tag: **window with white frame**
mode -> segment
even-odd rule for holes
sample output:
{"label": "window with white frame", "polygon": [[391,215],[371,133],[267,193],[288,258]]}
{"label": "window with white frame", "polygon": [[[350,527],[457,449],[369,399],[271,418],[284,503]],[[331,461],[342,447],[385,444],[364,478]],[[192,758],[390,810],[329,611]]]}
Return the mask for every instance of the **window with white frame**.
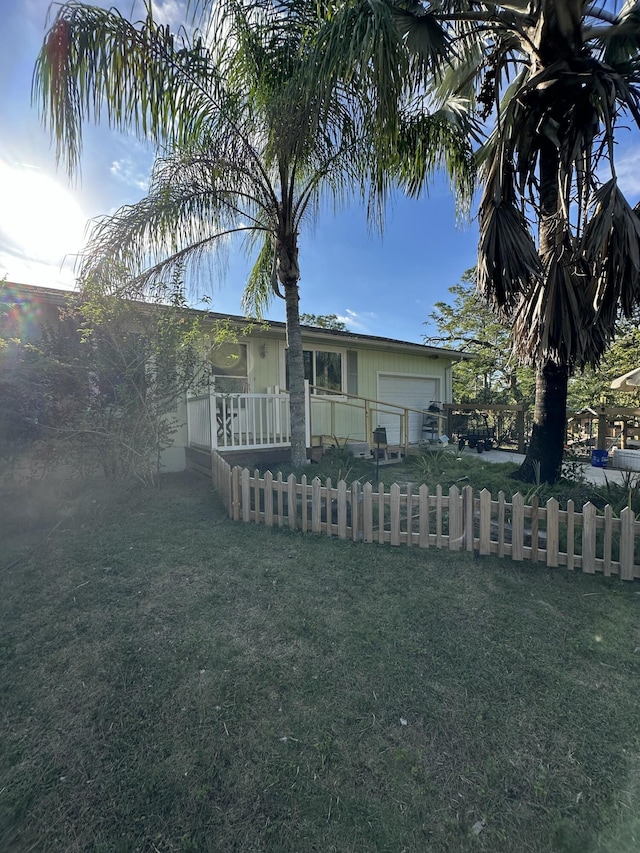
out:
{"label": "window with white frame", "polygon": [[[342,393],[344,389],[343,374],[343,367],[345,363],[344,354],[340,351],[314,350],[303,350],[304,376],[311,386],[315,386],[313,393],[320,394],[328,392]],[[287,387],[289,387],[288,359],[287,358],[286,373]]]}
{"label": "window with white frame", "polygon": [[211,354],[212,372],[212,380],[214,389],[219,392],[226,393],[243,393],[247,391],[248,383],[247,344],[232,342],[226,342],[216,346]]}

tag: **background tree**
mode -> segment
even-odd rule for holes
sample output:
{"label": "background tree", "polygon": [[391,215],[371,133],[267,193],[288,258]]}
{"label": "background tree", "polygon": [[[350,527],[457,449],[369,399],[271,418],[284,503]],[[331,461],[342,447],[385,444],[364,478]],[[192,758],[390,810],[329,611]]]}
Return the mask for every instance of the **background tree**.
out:
{"label": "background tree", "polygon": [[437,334],[424,336],[425,343],[435,346],[444,345],[475,355],[473,359],[459,361],[453,365],[453,401],[504,404],[524,404],[528,406],[534,402],[535,378],[532,370],[518,365],[513,353],[511,329],[494,315],[484,299],[476,291],[475,270],[467,270],[460,282],[448,289],[453,298],[450,302],[436,302],[428,325],[435,324]]}
{"label": "background tree", "polygon": [[615,339],[604,355],[597,369],[587,367],[570,381],[568,392],[568,405],[570,409],[575,410],[596,405],[640,407],[640,390],[633,392],[625,392],[613,389],[609,386],[614,379],[640,366],[640,311],[636,311],[630,319],[621,319],[617,325]]}
{"label": "background tree", "polygon": [[338,316],[334,314],[326,315],[319,315],[304,313],[300,314],[300,322],[304,325],[314,326],[320,328],[341,331],[347,331],[347,327],[345,322],[338,319]]}
{"label": "background tree", "polygon": [[[83,260],[82,276],[94,277],[108,258],[128,267],[142,289],[156,286],[173,266],[184,263],[188,275],[201,268],[199,262],[233,236],[242,238],[254,261],[244,296],[247,308],[259,314],[273,294],[285,299],[293,465],[306,463],[303,353],[300,331],[298,237],[304,221],[314,219],[323,195],[342,205],[358,190],[369,196],[371,217],[380,221],[382,205],[392,178],[386,168],[388,147],[396,137],[398,107],[420,83],[402,71],[412,60],[395,29],[377,28],[369,34],[384,58],[392,54],[393,95],[383,105],[370,91],[366,76],[372,66],[351,53],[349,43],[329,37],[334,22],[327,9],[310,0],[237,2],[205,0],[199,4],[204,31],[176,35],[154,21],[150,1],[145,19],[133,25],[116,11],[71,3],[60,6],[46,38],[35,69],[34,96],[57,143],[57,155],[75,172],[80,158],[83,121],[107,117],[110,125],[154,142],[158,151],[147,198],[103,220],[95,230]],[[444,150],[451,175],[467,177],[470,161],[467,141],[460,136],[461,114],[441,112],[433,116],[423,111],[410,130],[422,145],[410,155],[425,173]],[[327,49],[341,54],[340,73],[328,61]],[[384,128],[371,118],[388,106]]]}

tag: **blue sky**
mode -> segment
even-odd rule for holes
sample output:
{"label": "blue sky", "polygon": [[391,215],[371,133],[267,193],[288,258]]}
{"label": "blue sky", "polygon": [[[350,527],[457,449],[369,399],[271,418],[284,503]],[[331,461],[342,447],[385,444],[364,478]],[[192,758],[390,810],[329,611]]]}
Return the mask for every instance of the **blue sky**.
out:
{"label": "blue sky", "polygon": [[[11,281],[49,286],[73,286],[73,255],[81,249],[85,222],[143,197],[154,152],[134,138],[121,136],[104,127],[86,126],[81,179],[72,186],[63,170],[57,170],[48,136],[30,102],[31,75],[44,34],[49,0],[4,0],[0,44],[0,275],[6,274]],[[456,223],[455,204],[445,181],[437,178],[428,196],[417,202],[398,196],[389,204],[383,237],[370,232],[363,207],[356,205],[336,216],[331,208],[322,212],[313,231],[302,233],[300,245],[301,312],[339,315],[353,331],[420,342],[425,331],[424,324],[436,301],[448,298],[447,291],[475,261],[477,234],[475,222]],[[225,277],[214,275],[211,284],[212,310],[237,314],[249,265],[239,254],[231,253]],[[633,203],[640,197],[640,153],[629,137],[621,139],[619,175]],[[171,23],[179,19],[178,0],[157,3],[158,19]],[[270,319],[285,319],[281,301],[276,299],[268,313]],[[130,14],[131,1],[113,2],[126,15]]]}

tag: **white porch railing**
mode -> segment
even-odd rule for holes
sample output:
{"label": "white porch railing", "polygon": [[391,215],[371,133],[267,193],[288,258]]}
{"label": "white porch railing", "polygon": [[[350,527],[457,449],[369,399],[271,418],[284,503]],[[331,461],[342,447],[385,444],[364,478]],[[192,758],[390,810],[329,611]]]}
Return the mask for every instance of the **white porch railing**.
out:
{"label": "white porch railing", "polygon": [[212,446],[211,438],[210,398],[208,394],[187,398],[187,417],[188,439],[189,446],[210,450]]}
{"label": "white porch railing", "polygon": [[288,393],[217,394],[213,393],[189,397],[187,401],[187,417],[189,445],[203,449],[236,450],[280,447],[289,446],[291,442],[289,398]]}
{"label": "white porch railing", "polygon": [[[291,445],[289,394],[276,388],[272,393],[208,393],[187,398],[188,446],[204,449],[237,450],[264,448],[286,447]],[[353,395],[335,395],[325,389],[312,389],[306,381],[306,446],[311,447],[311,436],[325,435],[342,437],[369,442],[382,415],[397,419],[399,438],[398,444],[408,450],[409,443],[416,443],[421,437],[422,411]],[[444,431],[443,426],[446,416],[438,412],[439,425],[438,436]],[[311,389],[322,393],[311,395]]]}

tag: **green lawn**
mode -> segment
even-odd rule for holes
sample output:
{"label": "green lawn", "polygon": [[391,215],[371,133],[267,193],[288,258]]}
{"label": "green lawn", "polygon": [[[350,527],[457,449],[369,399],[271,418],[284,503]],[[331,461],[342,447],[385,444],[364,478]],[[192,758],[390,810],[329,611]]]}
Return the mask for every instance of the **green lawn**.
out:
{"label": "green lawn", "polygon": [[206,483],[175,476],[157,493],[117,486],[31,486],[5,490],[0,497],[1,624],[0,851],[243,851],[437,853],[441,851],[631,853],[640,849],[640,585],[445,552],[370,546],[231,523]]}

